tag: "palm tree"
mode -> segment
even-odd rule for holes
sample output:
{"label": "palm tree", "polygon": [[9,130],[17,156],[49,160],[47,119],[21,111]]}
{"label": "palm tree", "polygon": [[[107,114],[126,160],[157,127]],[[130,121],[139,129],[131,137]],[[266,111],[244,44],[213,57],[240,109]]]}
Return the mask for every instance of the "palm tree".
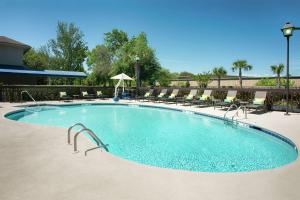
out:
{"label": "palm tree", "polygon": [[234,71],[239,70],[239,78],[240,86],[242,89],[242,70],[248,71],[252,69],[252,66],[248,64],[246,60],[236,60],[233,64],[232,70]]}
{"label": "palm tree", "polygon": [[280,74],[283,72],[284,68],[284,64],[280,64],[278,65],[272,65],[271,68],[272,72],[277,75],[276,81],[277,83],[277,87],[280,88],[280,77],[281,79]]}
{"label": "palm tree", "polygon": [[227,75],[227,71],[222,67],[215,67],[212,72],[214,73],[212,74],[218,78],[218,88],[220,88],[220,85],[221,77],[223,77]]}
{"label": "palm tree", "polygon": [[193,79],[198,82],[198,86],[201,87],[206,88],[208,84],[211,80],[211,78],[212,74],[208,71],[209,72],[205,72],[197,74],[193,76]]}

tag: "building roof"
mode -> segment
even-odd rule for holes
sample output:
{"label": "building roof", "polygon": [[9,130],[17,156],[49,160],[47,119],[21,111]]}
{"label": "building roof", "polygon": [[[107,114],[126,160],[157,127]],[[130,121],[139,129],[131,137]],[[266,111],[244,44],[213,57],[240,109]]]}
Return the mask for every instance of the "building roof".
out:
{"label": "building roof", "polygon": [[21,47],[25,49],[23,50],[29,50],[31,47],[28,45],[12,39],[5,36],[0,36],[0,45],[2,44],[12,46]]}
{"label": "building roof", "polygon": [[35,70],[28,68],[30,67],[22,66],[16,66],[0,65],[0,74],[17,74],[29,76],[48,77],[59,77],[78,78],[83,78],[87,76],[84,72],[69,71],[65,71],[47,70]]}

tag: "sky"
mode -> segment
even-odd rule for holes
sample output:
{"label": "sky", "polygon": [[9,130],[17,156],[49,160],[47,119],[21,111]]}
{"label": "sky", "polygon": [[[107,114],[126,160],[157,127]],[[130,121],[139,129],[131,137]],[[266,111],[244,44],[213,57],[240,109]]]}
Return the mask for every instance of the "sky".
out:
{"label": "sky", "polygon": [[[73,22],[83,31],[85,40],[90,49],[103,42],[104,33],[108,32],[115,28],[123,30],[131,36],[137,35],[142,31],[146,33],[151,47],[155,49],[157,57],[162,66],[173,72],[188,71],[194,73],[199,73],[210,70],[214,67],[222,66],[232,75],[237,74],[231,70],[233,62],[238,59],[245,59],[253,66],[253,70],[244,73],[244,75],[263,76],[273,75],[269,67],[275,64],[286,63],[286,40],[279,29],[287,22],[300,26],[300,0],[176,0],[71,0],[0,0],[0,34],[28,44],[35,48],[45,45],[49,39],[56,38],[56,27],[58,21]],[[296,31],[290,41],[290,74],[295,75],[300,75],[300,31]]]}

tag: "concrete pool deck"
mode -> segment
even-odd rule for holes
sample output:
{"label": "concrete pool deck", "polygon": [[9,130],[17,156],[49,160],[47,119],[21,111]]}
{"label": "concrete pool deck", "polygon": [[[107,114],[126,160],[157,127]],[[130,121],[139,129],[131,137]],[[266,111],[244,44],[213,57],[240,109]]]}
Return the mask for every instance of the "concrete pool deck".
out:
{"label": "concrete pool deck", "polygon": [[[79,153],[73,153],[73,146],[67,144],[67,130],[63,128],[28,124],[7,119],[3,117],[8,112],[20,109],[19,105],[27,105],[24,103],[0,103],[0,195],[0,199],[7,200],[62,199],[67,200],[120,199],[124,200],[128,199],[156,199],[189,200],[198,199],[213,200],[217,199],[228,200],[300,200],[300,163],[299,159],[289,164],[279,168],[254,172],[232,173],[213,173],[195,172],[167,169],[143,165],[119,158],[104,151],[98,150],[91,151],[85,158],[84,150],[94,146],[89,140],[82,136],[79,140]],[[262,114],[248,114],[248,119],[239,119],[239,120],[269,129],[289,138],[299,147],[300,141],[300,114],[293,113],[289,116],[285,116],[283,112],[270,112]],[[128,101],[123,102],[173,107],[177,107],[188,110],[219,116],[223,116],[225,112],[218,108],[200,108],[159,103]],[[75,101],[72,103],[92,103],[111,102],[111,100],[97,100],[92,102],[82,101]],[[52,101],[42,103],[59,104],[64,103]]]}

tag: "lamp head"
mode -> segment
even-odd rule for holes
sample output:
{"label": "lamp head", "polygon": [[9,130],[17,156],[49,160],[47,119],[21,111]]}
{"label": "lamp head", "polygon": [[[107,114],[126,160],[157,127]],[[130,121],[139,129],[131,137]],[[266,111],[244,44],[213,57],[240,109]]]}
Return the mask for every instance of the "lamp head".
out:
{"label": "lamp head", "polygon": [[140,59],[137,54],[135,57],[135,61],[138,62]]}
{"label": "lamp head", "polygon": [[289,37],[293,35],[293,32],[295,28],[291,23],[287,22],[283,27],[281,30],[283,33],[284,37]]}

